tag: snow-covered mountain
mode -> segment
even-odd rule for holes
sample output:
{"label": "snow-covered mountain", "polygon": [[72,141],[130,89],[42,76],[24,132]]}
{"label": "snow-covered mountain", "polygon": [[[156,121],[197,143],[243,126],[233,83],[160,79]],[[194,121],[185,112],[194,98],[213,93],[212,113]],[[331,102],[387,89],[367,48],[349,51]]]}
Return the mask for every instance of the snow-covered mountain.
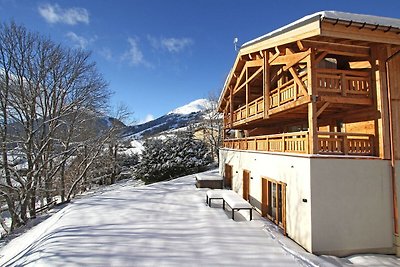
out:
{"label": "snow-covered mountain", "polygon": [[206,111],[210,105],[209,100],[205,99],[197,99],[183,106],[177,108],[160,117],[153,120],[145,123],[127,127],[122,135],[126,136],[147,137],[158,135],[164,132],[170,131],[185,127],[189,125],[194,125],[199,122],[203,117]]}
{"label": "snow-covered mountain", "polygon": [[185,105],[175,109],[168,113],[166,114],[174,114],[187,115],[189,114],[207,110],[209,108],[210,104],[209,100],[205,99],[197,99],[199,100],[195,100]]}

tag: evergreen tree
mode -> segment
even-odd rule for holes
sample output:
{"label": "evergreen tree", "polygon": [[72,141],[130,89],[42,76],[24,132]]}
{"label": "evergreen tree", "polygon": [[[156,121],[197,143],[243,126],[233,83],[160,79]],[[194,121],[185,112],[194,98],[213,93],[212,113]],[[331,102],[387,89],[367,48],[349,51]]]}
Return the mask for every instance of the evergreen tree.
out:
{"label": "evergreen tree", "polygon": [[145,142],[141,162],[137,165],[136,172],[136,176],[141,179],[147,184],[170,179],[184,175],[200,171],[206,167],[212,160],[206,145],[203,141],[193,139],[192,133],[180,133],[174,136],[170,137],[163,140],[159,139],[150,139]]}

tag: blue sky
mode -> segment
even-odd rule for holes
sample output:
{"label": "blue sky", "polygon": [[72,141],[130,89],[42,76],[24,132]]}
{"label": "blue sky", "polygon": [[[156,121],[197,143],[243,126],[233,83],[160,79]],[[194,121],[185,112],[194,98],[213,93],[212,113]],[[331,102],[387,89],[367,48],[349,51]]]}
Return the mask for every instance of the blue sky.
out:
{"label": "blue sky", "polygon": [[23,24],[29,29],[51,37],[55,41],[68,46],[86,49],[92,51],[92,57],[114,93],[111,102],[114,106],[120,103],[126,104],[134,114],[135,122],[141,122],[147,119],[160,116],[173,109],[199,98],[206,98],[211,91],[219,93],[225,78],[233,64],[236,54],[232,40],[237,36],[241,44],[309,14],[323,10],[334,10],[399,18],[400,0],[305,0],[301,1],[211,0],[136,0],[127,1],[73,0],[66,1],[0,0],[0,16],[2,22],[8,22],[12,19],[19,24]]}

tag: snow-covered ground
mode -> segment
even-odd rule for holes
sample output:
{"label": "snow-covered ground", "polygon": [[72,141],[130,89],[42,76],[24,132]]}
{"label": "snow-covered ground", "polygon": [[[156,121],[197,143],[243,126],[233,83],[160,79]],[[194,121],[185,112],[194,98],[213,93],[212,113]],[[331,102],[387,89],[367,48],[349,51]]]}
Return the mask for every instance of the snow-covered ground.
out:
{"label": "snow-covered ground", "polygon": [[23,266],[27,265],[40,266],[347,266],[400,266],[400,261],[396,257],[375,255],[357,256],[341,259],[326,256],[318,257],[306,252],[292,241],[280,233],[276,226],[255,214],[253,221],[247,221],[248,211],[244,211],[233,220],[230,219],[230,212],[222,210],[218,201],[211,209],[204,203],[205,189],[195,189],[195,176],[189,175],[175,180],[138,187],[130,182],[121,183],[105,188],[76,200],[43,222],[7,244],[0,252],[0,266]]}

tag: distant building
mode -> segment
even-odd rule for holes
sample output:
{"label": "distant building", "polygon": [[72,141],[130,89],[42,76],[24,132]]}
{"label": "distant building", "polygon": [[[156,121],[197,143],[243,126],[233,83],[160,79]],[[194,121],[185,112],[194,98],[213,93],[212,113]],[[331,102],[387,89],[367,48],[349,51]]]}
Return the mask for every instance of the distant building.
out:
{"label": "distant building", "polygon": [[398,203],[400,171],[400,20],[380,17],[328,11],[313,14],[242,45],[219,98],[219,111],[224,114],[224,144],[220,151],[220,170],[225,178],[225,185],[242,194],[260,213],[280,226],[286,234],[310,252],[321,254],[345,255],[364,252],[387,253],[399,252],[399,240]]}

